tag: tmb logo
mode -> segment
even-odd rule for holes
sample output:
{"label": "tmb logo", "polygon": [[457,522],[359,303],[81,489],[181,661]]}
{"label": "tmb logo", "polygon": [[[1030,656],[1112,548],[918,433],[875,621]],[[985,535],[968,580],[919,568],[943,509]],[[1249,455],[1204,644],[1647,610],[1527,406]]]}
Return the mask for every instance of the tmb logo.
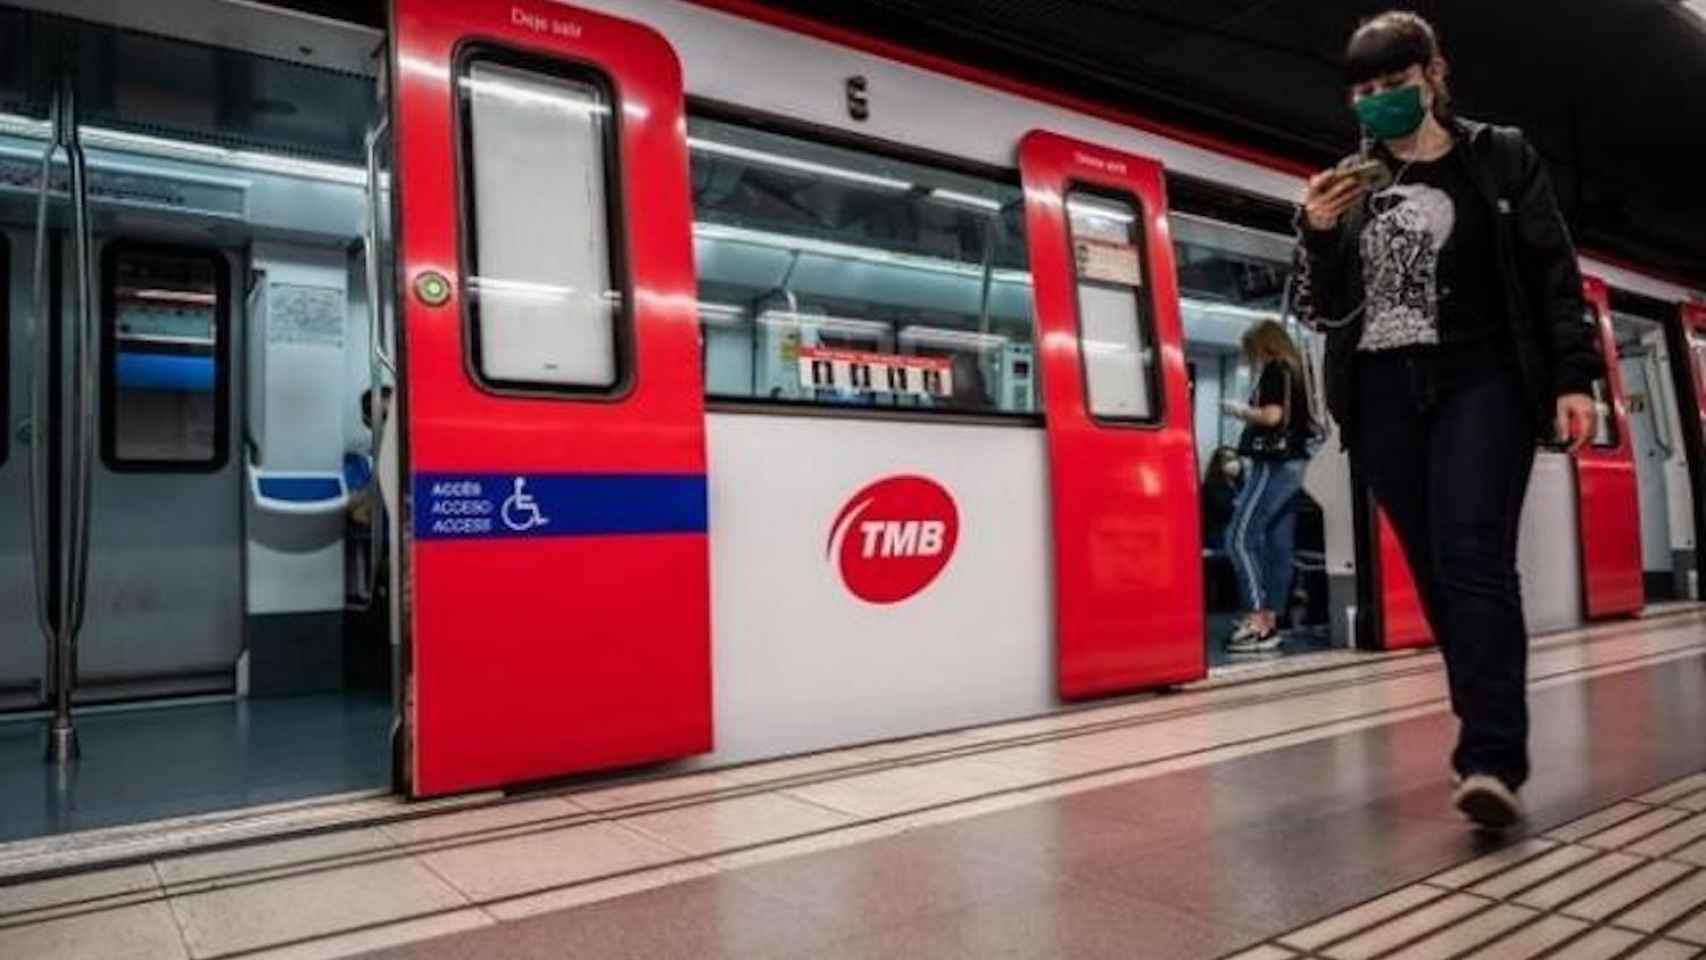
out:
{"label": "tmb logo", "polygon": [[956,506],[949,492],[935,482],[922,476],[895,476],[878,481],[855,493],[833,522],[828,545],[828,557],[838,565],[844,583],[855,596],[877,605],[903,601],[925,589],[944,570],[956,547],[959,521]]}

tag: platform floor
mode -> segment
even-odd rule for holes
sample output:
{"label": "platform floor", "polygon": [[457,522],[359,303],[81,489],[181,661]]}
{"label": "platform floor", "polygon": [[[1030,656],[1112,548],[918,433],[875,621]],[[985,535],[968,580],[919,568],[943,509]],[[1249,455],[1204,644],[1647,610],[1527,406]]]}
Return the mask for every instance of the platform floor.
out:
{"label": "platform floor", "polygon": [[[249,956],[514,957],[1220,957],[1258,948],[1250,957],[1454,957],[1504,935],[1519,936],[1486,956],[1521,957],[1562,947],[1564,957],[1690,956],[1706,949],[1698,936],[1706,879],[1693,859],[1706,828],[1706,767],[1706,615],[1689,613],[1541,641],[1532,658],[1536,775],[1528,791],[1531,830],[1496,845],[1470,831],[1449,811],[1445,751],[1453,730],[1438,660],[1430,654],[1372,658],[1341,669],[1159,696],[1017,723],[721,771],[594,786],[286,840],[144,859],[131,865],[0,886],[0,956],[205,958]],[[1445,928],[1469,931],[1449,943],[1435,939]]]}

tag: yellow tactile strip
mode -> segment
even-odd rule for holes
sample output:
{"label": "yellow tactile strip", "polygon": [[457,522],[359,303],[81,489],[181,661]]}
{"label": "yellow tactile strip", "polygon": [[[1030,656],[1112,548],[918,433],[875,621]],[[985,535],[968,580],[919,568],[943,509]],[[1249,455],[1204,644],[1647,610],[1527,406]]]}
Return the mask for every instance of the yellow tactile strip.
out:
{"label": "yellow tactile strip", "polygon": [[1528,960],[1542,958],[1561,960],[1701,960],[1706,957],[1706,773],[1699,773],[1607,808],[1285,934],[1226,960]]}

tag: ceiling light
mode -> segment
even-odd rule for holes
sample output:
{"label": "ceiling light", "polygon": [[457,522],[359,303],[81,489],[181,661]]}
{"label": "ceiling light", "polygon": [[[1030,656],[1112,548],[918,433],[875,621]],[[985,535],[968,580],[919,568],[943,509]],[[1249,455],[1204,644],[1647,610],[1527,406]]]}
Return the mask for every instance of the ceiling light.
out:
{"label": "ceiling light", "polygon": [[972,208],[992,213],[999,212],[1002,205],[997,201],[989,198],[961,192],[939,188],[933,188],[929,194],[932,199],[943,202]]}
{"label": "ceiling light", "polygon": [[997,334],[938,327],[911,325],[900,330],[899,338],[902,344],[930,344],[942,346],[974,349],[984,351],[1002,348],[1010,342],[1010,338]]}
{"label": "ceiling light", "polygon": [[863,185],[901,191],[911,190],[913,184],[894,178],[864,173],[830,165],[716,141],[689,137],[688,144],[691,149],[804,173],[826,176]]}

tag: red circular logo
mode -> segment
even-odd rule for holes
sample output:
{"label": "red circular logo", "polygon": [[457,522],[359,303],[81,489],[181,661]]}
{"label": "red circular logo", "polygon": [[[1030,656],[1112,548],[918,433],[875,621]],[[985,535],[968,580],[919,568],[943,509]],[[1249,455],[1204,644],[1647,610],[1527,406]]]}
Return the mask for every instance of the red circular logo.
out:
{"label": "red circular logo", "polygon": [[828,557],[838,565],[844,583],[855,596],[877,605],[900,602],[922,591],[942,573],[952,555],[958,539],[958,513],[952,497],[941,485],[925,477],[908,475],[882,479],[857,492],[834,519],[828,544]]}

